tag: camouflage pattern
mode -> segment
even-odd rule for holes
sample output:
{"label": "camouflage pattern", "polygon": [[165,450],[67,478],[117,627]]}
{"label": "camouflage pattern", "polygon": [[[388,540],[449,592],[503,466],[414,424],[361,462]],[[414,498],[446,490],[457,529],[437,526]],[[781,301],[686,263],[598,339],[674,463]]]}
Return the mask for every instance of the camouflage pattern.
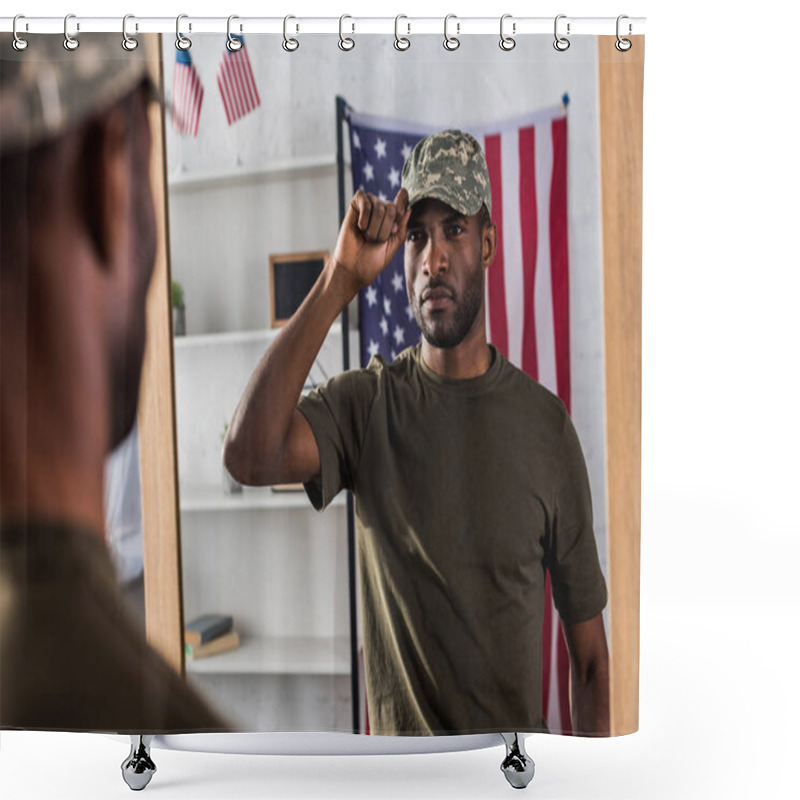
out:
{"label": "camouflage pattern", "polygon": [[12,34],[3,32],[0,36],[0,152],[28,149],[48,139],[56,137],[85,119],[101,111],[132,90],[147,76],[145,36],[140,37],[140,45],[133,51],[125,51],[121,46],[122,34],[90,33],[78,36],[80,45],[75,51],[67,51],[63,46],[63,36],[51,34],[19,34],[29,42],[26,50],[18,51],[12,47]]}
{"label": "camouflage pattern", "polygon": [[442,201],[460,213],[469,216],[477,214],[484,202],[491,215],[491,190],[488,170],[484,154],[478,142],[470,134],[451,129],[432,134],[419,142],[404,165],[402,176],[402,186],[408,191],[410,206],[425,198],[434,198]]}

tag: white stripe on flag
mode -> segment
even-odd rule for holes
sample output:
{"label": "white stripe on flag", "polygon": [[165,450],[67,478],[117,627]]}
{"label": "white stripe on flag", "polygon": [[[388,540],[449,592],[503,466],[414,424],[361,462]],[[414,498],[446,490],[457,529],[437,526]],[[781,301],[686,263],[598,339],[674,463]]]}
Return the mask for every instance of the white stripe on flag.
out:
{"label": "white stripe on flag", "polygon": [[537,208],[538,227],[539,231],[536,263],[535,294],[535,305],[534,309],[536,324],[538,371],[538,381],[551,391],[557,393],[554,319],[550,261],[549,230],[550,191],[553,168],[552,127],[550,122],[536,128],[535,149]]}
{"label": "white stripe on flag", "polygon": [[508,332],[508,359],[519,368],[522,364],[522,337],[524,318],[524,286],[522,266],[522,249],[519,196],[520,175],[519,154],[519,133],[517,129],[504,132],[501,136],[501,143],[503,227],[503,238],[505,265],[505,282],[506,312]]}

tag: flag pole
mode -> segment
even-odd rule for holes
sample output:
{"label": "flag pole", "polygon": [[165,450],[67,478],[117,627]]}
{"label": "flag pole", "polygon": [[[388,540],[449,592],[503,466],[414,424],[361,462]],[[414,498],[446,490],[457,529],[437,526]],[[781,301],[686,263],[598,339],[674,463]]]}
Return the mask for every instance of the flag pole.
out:
{"label": "flag pole", "polygon": [[[353,494],[348,489],[347,496],[348,584],[349,588],[350,646],[352,711],[352,727],[354,733],[361,733],[358,644],[356,582],[355,522]],[[343,97],[336,96],[337,142],[337,162],[339,225],[343,222],[346,210],[344,150],[343,131],[346,104]],[[349,324],[349,307],[345,306],[341,315],[343,369],[347,371],[350,367]]]}

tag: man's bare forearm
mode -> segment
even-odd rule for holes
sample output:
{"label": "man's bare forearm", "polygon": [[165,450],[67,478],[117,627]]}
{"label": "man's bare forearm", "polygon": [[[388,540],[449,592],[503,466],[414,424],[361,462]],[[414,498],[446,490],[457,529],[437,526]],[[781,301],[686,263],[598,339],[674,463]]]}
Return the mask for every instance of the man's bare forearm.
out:
{"label": "man's bare forearm", "polygon": [[575,734],[581,735],[608,736],[610,731],[609,694],[609,679],[608,670],[600,668],[583,676],[572,673],[571,680],[571,706],[572,726]]}
{"label": "man's bare forearm", "polygon": [[572,725],[575,734],[605,736],[610,734],[609,691],[609,656],[602,614],[598,614],[594,617],[581,623],[564,623],[563,627],[570,658],[570,698]]}
{"label": "man's bare forearm", "polygon": [[331,257],[319,278],[298,310],[278,335],[257,366],[235,411],[223,446],[225,466],[233,476],[245,484],[262,485],[274,483],[284,479],[283,471],[286,442],[295,408],[310,370],[333,323],[358,290],[351,276]]}

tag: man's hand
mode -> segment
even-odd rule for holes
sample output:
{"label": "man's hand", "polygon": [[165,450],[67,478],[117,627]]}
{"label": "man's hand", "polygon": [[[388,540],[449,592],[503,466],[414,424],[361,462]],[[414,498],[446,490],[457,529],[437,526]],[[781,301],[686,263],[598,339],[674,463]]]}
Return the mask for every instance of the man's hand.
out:
{"label": "man's hand", "polygon": [[405,240],[407,224],[410,213],[407,190],[400,188],[393,202],[382,200],[361,190],[357,191],[352,200],[341,228],[333,256],[338,265],[343,268],[354,283],[357,291],[369,285],[390,262]]}

